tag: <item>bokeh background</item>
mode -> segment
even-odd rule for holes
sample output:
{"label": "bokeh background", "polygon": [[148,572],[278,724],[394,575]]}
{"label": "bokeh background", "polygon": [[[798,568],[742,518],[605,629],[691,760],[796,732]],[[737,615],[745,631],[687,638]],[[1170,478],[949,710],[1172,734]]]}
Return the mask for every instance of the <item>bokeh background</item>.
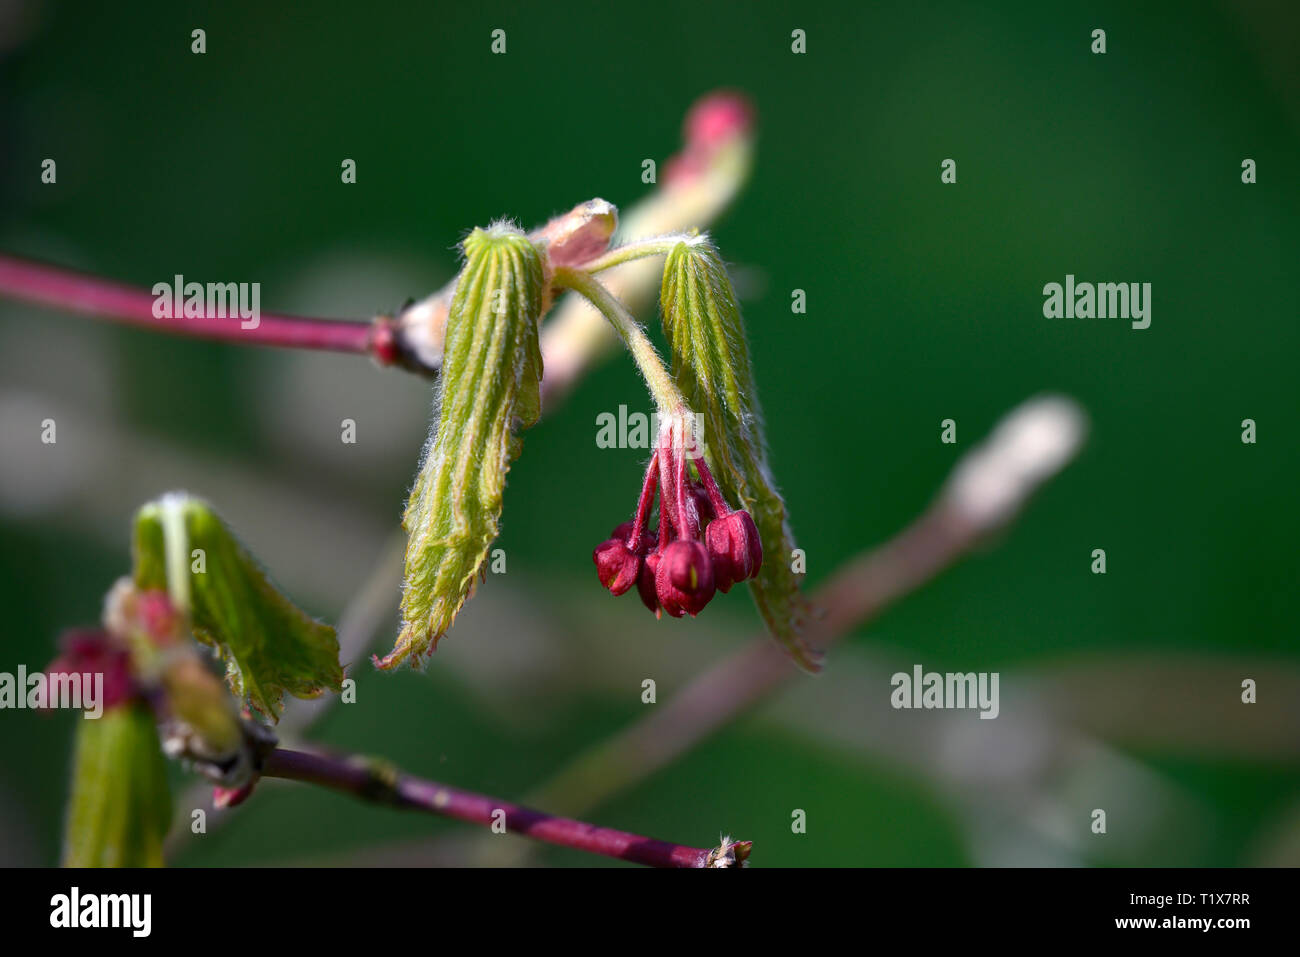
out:
{"label": "bokeh background", "polygon": [[[448,280],[463,231],[504,215],[530,225],[593,195],[627,206],[645,194],[640,163],[677,150],[683,113],[702,92],[730,86],[751,96],[761,119],[753,179],[714,232],[741,288],[776,468],[814,583],[918,514],[956,461],[1008,408],[1045,389],[1077,397],[1093,420],[1090,446],[1005,536],[840,645],[821,679],[803,679],[641,786],[586,813],[599,823],[706,847],[724,832],[756,841],[755,865],[1294,864],[1300,861],[1300,657],[1297,653],[1296,287],[1300,84],[1297,8],[1285,2],[1034,4],[525,4],[251,3],[90,5],[5,0],[0,14],[0,248],[144,286],[169,277],[261,282],[263,310],[358,318],[393,309]],[[128,527],[135,507],[173,487],[208,496],[296,601],[325,620],[374,623],[379,651],[396,629],[393,535],[428,425],[429,384],[357,359],[193,343],[0,301],[0,670],[43,666],[62,627],[96,621],[105,589],[129,568]],[[382,675],[357,660],[358,704],[332,708],[309,732],[321,744],[382,754],[414,772],[512,799],[529,795],[575,755],[642,716],[641,680],[655,677],[661,704],[700,670],[743,643],[759,622],[742,593],[717,600],[696,622],[654,622],[631,596],[615,602],[596,583],[589,551],[634,504],[641,453],[596,448],[596,415],[646,402],[630,361],[615,356],[529,434],[506,493],[507,575],[491,577],[424,672]],[[606,862],[479,835],[466,828],[275,781],[173,852],[177,864]],[[74,716],[0,713],[0,860],[10,865],[57,862]],[[1001,672],[1002,718],[889,710],[889,673],[924,668]],[[1152,282],[1153,325],[1043,319],[1041,287],[1069,272],[1083,280]],[[57,418],[58,446],[38,444],[43,417]],[[489,32],[507,29],[508,54],[489,55]],[[940,420],[958,421],[958,446],[939,443]],[[1242,678],[1258,680],[1259,704],[1239,703]],[[940,185],[940,161],[957,159],[958,185]],[[57,158],[58,186],[39,183],[44,157]],[[340,419],[358,421],[358,444],[339,443]],[[339,184],[342,158],[357,159],[358,184]],[[1091,549],[1107,549],[1108,574],[1090,574]],[[1108,835],[1088,831],[1095,807],[1108,809]],[[790,314],[792,288],[808,291],[807,315]],[[791,29],[807,31],[807,55],[790,53]],[[193,28],[207,30],[207,54],[189,53]],[[1241,419],[1258,422],[1258,444],[1240,442]],[[1258,184],[1240,183],[1244,157],[1258,162]],[[1107,30],[1107,54],[1088,51],[1096,27]],[[179,812],[194,780],[176,769]],[[791,833],[794,808],[808,812],[807,834]]]}

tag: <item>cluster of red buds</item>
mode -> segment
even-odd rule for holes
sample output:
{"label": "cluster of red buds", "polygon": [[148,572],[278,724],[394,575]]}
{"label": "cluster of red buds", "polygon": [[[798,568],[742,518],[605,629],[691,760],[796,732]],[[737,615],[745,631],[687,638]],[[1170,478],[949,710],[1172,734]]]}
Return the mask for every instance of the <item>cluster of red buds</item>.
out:
{"label": "cluster of red buds", "polygon": [[60,654],[46,669],[47,675],[102,675],[102,689],[101,706],[106,711],[132,700],[140,695],[140,689],[132,676],[129,651],[126,645],[104,630],[96,628],[79,628],[66,631],[59,638]]}
{"label": "cluster of red buds", "polygon": [[[757,575],[762,563],[762,547],[757,527],[747,511],[730,508],[701,455],[690,455],[699,480],[691,479],[688,469],[688,444],[677,429],[667,429],[649,461],[634,518],[615,527],[611,538],[594,548],[593,558],[601,584],[617,597],[636,586],[643,602],[657,617],[665,610],[670,616],[697,615],[718,591],[728,592],[733,585]],[[658,532],[651,528],[651,513],[657,490],[660,494]]]}

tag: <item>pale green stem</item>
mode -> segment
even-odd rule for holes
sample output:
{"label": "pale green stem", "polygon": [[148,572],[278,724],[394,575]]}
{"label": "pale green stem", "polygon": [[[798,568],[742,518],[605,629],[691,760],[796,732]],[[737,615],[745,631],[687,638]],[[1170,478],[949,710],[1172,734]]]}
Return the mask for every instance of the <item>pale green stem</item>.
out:
{"label": "pale green stem", "polygon": [[581,269],[591,275],[628,262],[668,254],[678,243],[696,241],[700,238],[697,234],[680,233],[666,235],[633,241],[609,250],[596,258],[582,264]]}
{"label": "pale green stem", "polygon": [[570,289],[579,293],[601,312],[621,336],[644,378],[661,415],[682,415],[690,412],[687,403],[641,326],[617,297],[585,270],[568,267],[556,267],[553,282],[556,287]]}

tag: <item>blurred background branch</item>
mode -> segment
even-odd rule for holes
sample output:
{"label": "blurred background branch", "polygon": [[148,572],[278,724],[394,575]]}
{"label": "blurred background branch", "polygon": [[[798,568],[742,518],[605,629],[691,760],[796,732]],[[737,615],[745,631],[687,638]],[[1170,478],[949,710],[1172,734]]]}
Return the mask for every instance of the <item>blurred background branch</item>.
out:
{"label": "blurred background branch", "polygon": [[429,813],[487,827],[500,834],[511,833],[581,851],[608,856],[633,863],[662,868],[699,868],[743,866],[751,851],[751,842],[723,840],[717,849],[705,849],[688,847],[546,814],[528,808],[410,776],[379,760],[277,749],[265,756],[262,776],[303,782],[338,790],[364,801]]}
{"label": "blurred background branch", "polygon": [[[988,439],[960,460],[939,498],[915,521],[882,546],[862,554],[839,569],[811,596],[817,615],[809,626],[809,642],[824,648],[854,629],[870,622],[884,610],[937,575],[1014,519],[1041,485],[1074,458],[1086,437],[1086,416],[1073,401],[1057,397],[1040,397],[1029,401],[1007,415]],[[721,661],[688,684],[677,696],[636,724],[577,757],[530,797],[537,803],[581,814],[632,788],[762,701],[799,674],[783,651],[762,635],[741,651]]]}

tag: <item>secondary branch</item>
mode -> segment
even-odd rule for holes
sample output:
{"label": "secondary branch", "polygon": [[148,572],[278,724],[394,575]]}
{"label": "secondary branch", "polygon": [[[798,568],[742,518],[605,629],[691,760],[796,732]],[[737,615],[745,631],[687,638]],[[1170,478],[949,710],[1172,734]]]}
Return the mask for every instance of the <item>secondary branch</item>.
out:
{"label": "secondary branch", "polygon": [[672,868],[732,867],[745,863],[752,843],[724,841],[718,848],[707,849],[684,846],[564,818],[412,776],[384,764],[367,759],[276,749],[265,757],[261,776],[294,780],[330,788],[367,801],[420,811],[488,827],[503,824],[506,832],[558,845],[653,867]]}

